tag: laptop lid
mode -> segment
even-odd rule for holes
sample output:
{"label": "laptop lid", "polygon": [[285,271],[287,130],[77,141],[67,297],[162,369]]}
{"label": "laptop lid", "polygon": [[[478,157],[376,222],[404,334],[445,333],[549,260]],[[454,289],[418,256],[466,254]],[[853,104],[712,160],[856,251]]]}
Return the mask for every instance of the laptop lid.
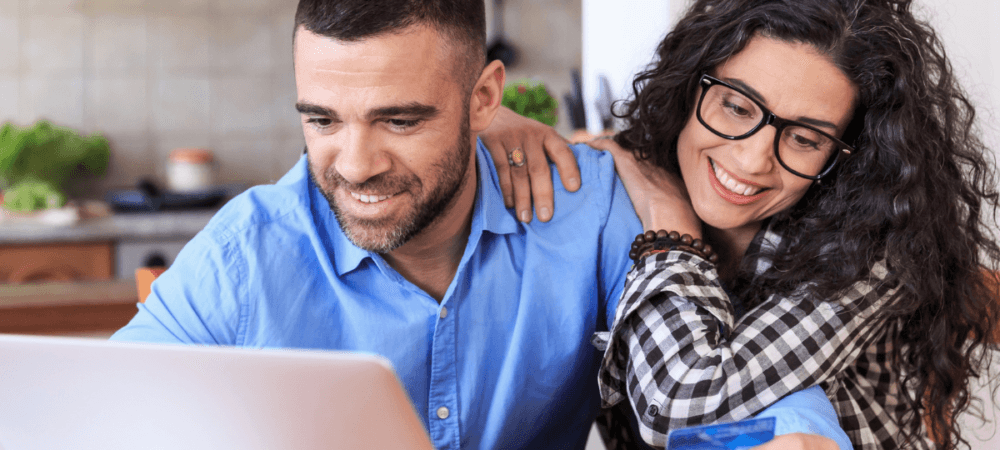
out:
{"label": "laptop lid", "polygon": [[111,342],[91,339],[0,335],[0,450],[49,449],[307,449],[358,448],[433,449],[424,428],[390,364],[381,357],[353,353],[292,350],[265,350]]}

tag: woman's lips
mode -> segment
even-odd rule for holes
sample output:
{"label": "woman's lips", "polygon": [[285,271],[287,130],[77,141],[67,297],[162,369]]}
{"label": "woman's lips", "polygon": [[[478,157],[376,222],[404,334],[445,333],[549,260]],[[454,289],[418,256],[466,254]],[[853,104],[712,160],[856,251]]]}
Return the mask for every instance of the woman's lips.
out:
{"label": "woman's lips", "polygon": [[[709,176],[711,184],[718,194],[725,200],[736,205],[746,205],[754,202],[766,196],[768,189],[760,186],[747,184],[737,179],[720,168],[716,169],[714,162],[710,158],[708,166]],[[727,178],[727,182],[735,187],[737,191],[750,192],[760,190],[756,194],[750,195],[746,195],[734,192],[720,181],[718,172]]]}

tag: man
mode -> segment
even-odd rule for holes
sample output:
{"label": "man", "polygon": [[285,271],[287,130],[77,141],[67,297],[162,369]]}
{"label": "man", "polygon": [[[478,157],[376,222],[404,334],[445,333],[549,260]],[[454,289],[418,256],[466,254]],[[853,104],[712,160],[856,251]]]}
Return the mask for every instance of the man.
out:
{"label": "man", "polygon": [[136,317],[113,339],[245,346],[356,350],[381,354],[393,362],[437,448],[582,448],[599,405],[596,376],[600,355],[588,342],[595,330],[607,329],[629,269],[628,246],[641,227],[624,190],[615,177],[611,156],[589,151],[578,153],[583,188],[576,194],[556,190],[559,209],[549,223],[519,223],[504,204],[490,156],[474,135],[489,126],[498,109],[505,77],[502,63],[484,59],[485,17],[483,2],[464,0],[301,0],[296,16],[295,73],[308,154],[276,185],[255,187],[229,202],[183,250],[171,268],[158,279]]}

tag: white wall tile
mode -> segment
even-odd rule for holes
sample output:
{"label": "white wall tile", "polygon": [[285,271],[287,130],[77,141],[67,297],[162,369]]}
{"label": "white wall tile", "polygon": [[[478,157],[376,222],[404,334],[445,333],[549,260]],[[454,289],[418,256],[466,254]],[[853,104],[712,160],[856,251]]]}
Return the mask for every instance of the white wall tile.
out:
{"label": "white wall tile", "polygon": [[148,136],[139,134],[134,135],[108,136],[111,152],[108,170],[102,183],[104,189],[128,187],[134,187],[141,178],[155,177],[155,161],[150,150],[150,142]]}
{"label": "white wall tile", "polygon": [[92,80],[88,83],[85,110],[87,118],[87,129],[113,134],[147,133],[150,108],[148,100],[146,78],[140,78],[104,78]]}
{"label": "white wall tile", "polygon": [[20,63],[24,74],[35,77],[81,75],[84,67],[84,19],[80,17],[64,16],[66,17],[33,15],[27,19],[26,33],[22,37],[23,50]]}
{"label": "white wall tile", "polygon": [[284,138],[275,140],[275,145],[271,153],[272,158],[271,171],[271,178],[276,181],[282,177],[300,158],[305,145],[304,137],[300,134],[297,136],[288,136]]}
{"label": "white wall tile", "polygon": [[17,16],[19,12],[20,0],[0,0],[0,15]]}
{"label": "white wall tile", "polygon": [[147,66],[147,19],[143,16],[125,16],[109,15],[95,18],[91,24],[92,38],[89,45],[88,62],[91,69],[90,73],[99,76],[145,76]]}
{"label": "white wall tile", "polygon": [[273,84],[272,105],[272,119],[271,117],[272,128],[276,135],[302,135],[301,120],[300,115],[295,108],[297,100],[297,93],[293,76],[289,74],[288,76],[277,75]]}
{"label": "white wall tile", "polygon": [[[15,76],[6,76],[0,75],[0,124],[8,122],[15,121],[18,115],[19,83],[19,79]],[[9,0],[0,0],[1,1],[11,1]]]}
{"label": "white wall tile", "polygon": [[152,14],[178,16],[195,16],[204,17],[209,14],[211,0],[149,0],[146,7],[147,11]]}
{"label": "white wall tile", "polygon": [[283,3],[296,3],[291,1],[286,2],[271,0],[211,0],[211,7],[214,13],[222,15],[238,13],[239,14],[251,14],[262,15],[268,13],[272,13],[277,9],[283,6]]}
{"label": "white wall tile", "polygon": [[232,138],[243,138],[254,135],[262,135],[268,133],[272,124],[271,117],[271,109],[272,101],[270,91],[270,78],[263,78],[241,77],[237,78],[220,78],[212,80],[211,87],[211,122],[213,137]]}
{"label": "white wall tile", "polygon": [[151,128],[157,132],[182,132],[203,131],[207,134],[208,125],[210,121],[210,82],[208,78],[188,77],[158,79],[156,82],[153,97]]}
{"label": "white wall tile", "polygon": [[271,16],[270,23],[272,34],[272,54],[275,72],[279,74],[283,74],[288,73],[290,77],[293,77],[293,43],[294,19],[296,6],[293,2],[288,5],[278,10]]}
{"label": "white wall tile", "polygon": [[[147,0],[82,0],[76,2],[74,9],[85,16],[92,17],[97,17],[113,15],[120,16],[130,16],[141,17],[145,15]],[[156,3],[155,0],[151,3]]]}
{"label": "white wall tile", "polygon": [[230,75],[255,74],[269,74],[274,67],[272,55],[272,34],[267,17],[247,16],[226,16],[216,20],[213,29],[210,54],[214,73]]}
{"label": "white wall tile", "polygon": [[152,64],[158,73],[169,74],[209,74],[210,62],[210,43],[212,35],[210,20],[207,16],[194,16],[190,17],[172,16],[151,18],[149,38],[149,47]]}
{"label": "white wall tile", "polygon": [[273,141],[265,136],[258,136],[247,139],[228,139],[215,143],[212,149],[215,155],[217,167],[216,178],[219,183],[252,182],[256,184],[274,182],[275,165],[272,157]]}
{"label": "white wall tile", "polygon": [[[16,12],[12,13],[8,12],[0,11],[0,56],[0,74],[15,74],[19,71],[20,35],[19,21]],[[0,0],[0,3],[5,2],[16,1],[17,0]]]}
{"label": "white wall tile", "polygon": [[72,77],[34,78],[22,79],[20,84],[18,108],[18,120],[22,123],[32,123],[43,118],[60,125],[77,128],[85,127],[83,102],[84,94],[84,80],[82,76],[70,76]]}
{"label": "white wall tile", "polygon": [[67,15],[81,12],[81,0],[21,0],[21,6],[22,10],[32,13],[41,13],[49,15]]}

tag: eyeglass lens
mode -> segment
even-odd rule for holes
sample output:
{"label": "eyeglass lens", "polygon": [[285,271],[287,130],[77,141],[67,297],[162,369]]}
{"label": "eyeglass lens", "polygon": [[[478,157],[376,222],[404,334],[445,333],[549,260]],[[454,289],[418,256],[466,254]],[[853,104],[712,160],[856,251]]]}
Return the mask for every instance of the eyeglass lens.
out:
{"label": "eyeglass lens", "polygon": [[[741,93],[723,85],[712,84],[704,95],[700,107],[700,114],[706,125],[716,132],[731,137],[741,137],[750,132],[767,118],[758,104]],[[789,168],[806,176],[816,176],[823,172],[827,162],[837,149],[837,143],[814,130],[802,126],[788,125],[782,130],[780,138],[776,141],[778,158]]]}

